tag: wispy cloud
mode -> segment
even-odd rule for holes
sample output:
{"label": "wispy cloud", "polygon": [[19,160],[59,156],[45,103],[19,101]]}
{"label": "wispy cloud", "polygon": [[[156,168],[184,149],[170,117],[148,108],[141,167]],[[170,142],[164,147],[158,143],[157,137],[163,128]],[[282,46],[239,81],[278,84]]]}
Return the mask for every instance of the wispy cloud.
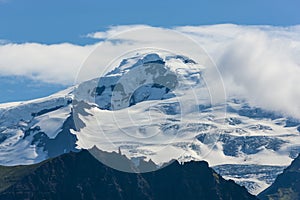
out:
{"label": "wispy cloud", "polygon": [[151,26],[143,25],[122,25],[118,26],[110,26],[108,30],[106,31],[90,33],[85,36],[89,38],[100,39],[108,39],[112,37],[117,37],[117,35],[119,35],[129,30],[139,29],[144,28],[148,28]]}
{"label": "wispy cloud", "polygon": [[10,41],[8,40],[0,39],[0,45],[2,45],[10,43]]}

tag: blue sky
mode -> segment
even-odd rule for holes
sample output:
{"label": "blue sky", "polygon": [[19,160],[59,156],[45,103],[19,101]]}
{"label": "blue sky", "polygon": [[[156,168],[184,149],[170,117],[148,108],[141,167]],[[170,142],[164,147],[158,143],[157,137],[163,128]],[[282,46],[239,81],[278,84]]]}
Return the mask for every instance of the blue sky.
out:
{"label": "blue sky", "polygon": [[49,95],[65,88],[65,86],[58,84],[49,84],[42,82],[33,80],[25,77],[3,76],[1,77],[0,78],[0,103],[9,102],[13,101],[28,100],[37,98]]}
{"label": "blue sky", "polygon": [[102,30],[112,25],[135,24],[146,24],[154,26],[170,27],[174,26],[228,23],[252,25],[263,24],[285,26],[300,24],[300,1],[294,0],[281,1],[277,0],[248,0],[244,1],[234,0],[228,0],[224,1],[212,0],[207,1],[189,0],[182,1],[174,0],[153,0],[149,1],[133,0],[128,1],[120,0],[101,1],[97,0],[42,0],[1,0],[5,2],[0,4],[0,38],[9,40],[15,42],[30,42],[53,43],[68,42],[85,44],[87,42],[91,42],[79,36],[92,32]]}
{"label": "blue sky", "polygon": [[[208,1],[187,0],[183,1],[171,0],[153,0],[149,1],[133,0],[128,1],[120,0],[101,1],[91,0],[53,0],[49,1],[43,0],[0,0],[0,40],[5,40],[14,43],[18,43],[35,42],[45,44],[54,44],[66,42],[82,45],[93,43],[96,41],[82,36],[92,32],[102,31],[113,25],[145,24],[153,26],[168,27],[190,25],[204,25],[228,23],[247,25],[261,25],[288,26],[300,24],[300,1],[294,0],[283,1],[273,0],[267,0],[235,1],[231,0],[223,1],[212,0]],[[17,101],[30,99],[47,95],[66,87],[58,84],[49,84],[33,81],[24,77],[8,77],[0,75],[0,102]],[[32,86],[34,82],[37,86]]]}

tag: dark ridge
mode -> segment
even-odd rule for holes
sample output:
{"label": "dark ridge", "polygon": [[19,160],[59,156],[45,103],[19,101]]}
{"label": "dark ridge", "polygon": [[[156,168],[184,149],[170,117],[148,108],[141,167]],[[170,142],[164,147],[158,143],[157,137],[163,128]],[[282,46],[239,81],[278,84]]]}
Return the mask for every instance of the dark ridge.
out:
{"label": "dark ridge", "polygon": [[[136,173],[127,173],[115,170],[97,161],[88,151],[84,150],[78,153],[68,153],[53,159],[48,160],[38,165],[21,167],[22,169],[7,167],[1,167],[1,171],[6,170],[10,170],[15,179],[8,185],[4,186],[6,183],[1,176],[0,199],[6,200],[19,199],[71,199],[73,200],[80,199],[161,199],[165,200],[172,199],[192,199],[217,200],[221,199],[226,200],[256,199],[256,197],[248,193],[246,189],[238,185],[232,181],[227,181],[217,174],[213,169],[209,168],[207,162],[190,162],[183,165],[176,162],[174,162],[164,168],[157,171],[142,174]],[[6,180],[12,178],[8,173]],[[19,172],[25,172],[18,177]]]}
{"label": "dark ridge", "polygon": [[299,200],[300,198],[300,155],[298,155],[298,157],[292,162],[290,166],[285,169],[282,174],[278,175],[278,176],[273,184],[268,188],[262,192],[258,195],[259,199],[264,200],[280,199],[295,200]]}

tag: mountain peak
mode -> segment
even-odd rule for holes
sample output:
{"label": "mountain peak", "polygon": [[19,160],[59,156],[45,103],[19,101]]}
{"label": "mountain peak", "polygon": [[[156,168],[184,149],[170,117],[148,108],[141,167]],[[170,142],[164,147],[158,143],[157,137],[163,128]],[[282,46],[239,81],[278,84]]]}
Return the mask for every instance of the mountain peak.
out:
{"label": "mountain peak", "polygon": [[160,166],[174,159],[182,163],[196,160],[205,160],[219,172],[247,187],[252,193],[257,194],[271,184],[279,173],[289,164],[299,151],[299,132],[300,122],[261,108],[252,107],[244,101],[230,99],[222,104],[212,104],[210,93],[203,78],[206,69],[187,57],[157,52],[132,56],[115,65],[110,73],[45,98],[29,101],[0,105],[0,164],[5,165],[30,164],[40,162],[48,158],[79,149],[89,149],[95,146],[104,151],[111,152],[121,149],[122,153],[137,163],[143,159],[150,161]]}

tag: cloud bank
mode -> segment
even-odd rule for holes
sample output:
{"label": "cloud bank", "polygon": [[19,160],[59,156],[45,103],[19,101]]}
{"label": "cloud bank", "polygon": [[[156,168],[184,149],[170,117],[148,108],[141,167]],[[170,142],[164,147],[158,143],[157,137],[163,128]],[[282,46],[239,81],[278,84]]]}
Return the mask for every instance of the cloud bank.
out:
{"label": "cloud bank", "polygon": [[3,76],[23,76],[37,80],[52,83],[68,84],[72,84],[79,68],[84,59],[89,55],[93,48],[93,46],[80,46],[66,43],[49,45],[34,43],[16,44],[8,43],[0,46],[0,75]]}
{"label": "cloud bank", "polygon": [[[241,26],[229,24],[221,24],[223,25],[174,27],[173,30],[193,39],[206,50],[216,64],[223,78],[226,91],[229,96],[246,97],[252,104],[299,118],[300,118],[300,55],[300,26],[284,27],[260,26]],[[152,36],[150,32],[145,31],[149,36],[148,40],[144,41],[143,37],[131,36],[122,34],[118,37],[118,33],[125,32],[130,28],[149,28],[149,26],[143,25],[136,25],[132,26],[122,26],[112,27],[107,31],[88,34],[87,36],[101,40],[93,45],[81,46],[67,43],[48,45],[33,43],[18,44],[6,43],[0,44],[0,75],[20,75],[51,83],[72,84],[80,67],[84,61],[96,47],[98,45],[104,45],[107,51],[98,60],[96,66],[99,70],[104,69],[109,61],[108,58],[117,52],[121,53],[124,46],[145,45],[152,43],[164,43],[167,45],[171,43],[181,45],[175,38],[162,36],[160,41],[151,41]],[[102,41],[113,36],[117,40],[106,41]],[[91,77],[95,74],[87,74],[87,77]]]}

